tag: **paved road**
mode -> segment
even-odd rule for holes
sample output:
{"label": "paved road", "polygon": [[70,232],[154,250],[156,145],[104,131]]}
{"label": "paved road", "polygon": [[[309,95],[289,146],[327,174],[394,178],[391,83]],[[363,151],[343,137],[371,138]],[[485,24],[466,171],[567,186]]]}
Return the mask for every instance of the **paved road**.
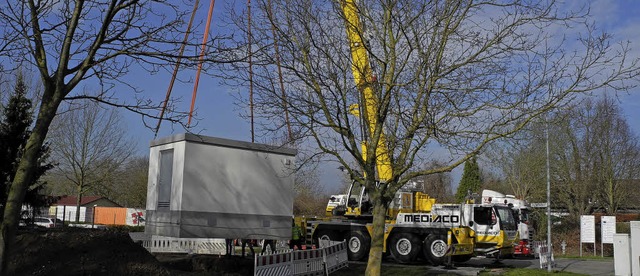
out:
{"label": "paved road", "polygon": [[[539,259],[506,259],[501,261],[501,263],[494,263],[495,259],[491,259],[476,257],[464,263],[456,264],[455,269],[446,269],[442,267],[432,268],[428,268],[427,275],[478,275],[482,270],[487,270],[499,275],[508,268],[520,268],[539,269]],[[614,264],[612,259],[604,260],[595,260],[565,259],[561,258],[556,260],[556,266],[552,269],[555,271],[564,271],[589,275],[614,275]],[[403,266],[403,265],[393,263],[393,261],[385,261],[382,266]]]}
{"label": "paved road", "polygon": [[613,259],[603,260],[589,260],[567,259],[556,259],[556,266],[553,270],[566,271],[583,274],[590,275],[614,275],[615,272]]}
{"label": "paved road", "polygon": [[[522,268],[539,269],[539,259],[508,259],[502,260],[499,264],[494,263],[494,259],[480,258],[474,258],[469,261],[462,264],[458,264],[455,270],[459,270],[461,272],[452,272],[456,274],[467,275],[475,275],[485,269],[497,272],[498,273],[505,268]],[[604,260],[569,259],[558,258],[556,260],[556,266],[552,269],[555,271],[564,271],[589,275],[614,275],[614,264],[612,259]]]}

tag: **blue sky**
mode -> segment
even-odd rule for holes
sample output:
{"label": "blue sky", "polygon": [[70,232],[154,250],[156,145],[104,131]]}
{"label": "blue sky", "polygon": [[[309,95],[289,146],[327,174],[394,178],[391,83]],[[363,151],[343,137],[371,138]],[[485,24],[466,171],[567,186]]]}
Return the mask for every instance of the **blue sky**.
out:
{"label": "blue sky", "polygon": [[[631,42],[632,52],[632,57],[636,58],[640,57],[640,1],[626,0],[621,1],[605,0],[601,0],[592,2],[592,17],[605,32],[612,33],[617,40]],[[619,94],[620,103],[625,113],[627,121],[636,134],[640,136],[640,88],[636,88],[627,93]]]}
{"label": "blue sky", "polygon": [[[228,87],[219,85],[218,80],[202,74],[196,102],[196,111],[200,119],[192,131],[205,135],[246,141],[250,141],[250,123],[245,119],[241,118],[240,114],[246,114],[247,110],[240,110],[234,104],[232,94],[239,92],[248,93],[248,87]],[[640,57],[640,1],[625,0],[621,1],[606,1],[592,1],[591,19],[597,23],[601,30],[614,34],[614,40],[631,41],[632,53],[633,57]],[[128,77],[142,90],[145,96],[157,100],[163,99],[169,82],[170,75],[166,72],[150,75],[142,70],[135,74]],[[636,88],[628,93],[618,94],[620,102],[628,122],[636,135],[640,136],[640,88]],[[124,116],[131,135],[137,143],[137,151],[139,155],[147,155],[149,142],[155,137],[153,131],[144,127],[138,115],[124,112]],[[330,163],[323,165],[320,180],[326,190],[330,192],[335,190],[341,180],[340,172],[336,168],[337,164]],[[189,111],[193,83],[176,83],[173,90],[173,96],[183,98],[178,105],[183,111]],[[217,1],[212,27],[212,33],[220,31],[220,20],[229,3]],[[186,132],[181,126],[163,122],[158,137]],[[195,78],[195,72],[188,70],[182,70],[179,75],[182,79],[191,79]],[[199,11],[199,16],[205,16],[209,1],[201,1],[202,6]],[[461,167],[453,172],[454,186],[457,186],[460,177]],[[582,4],[584,1],[566,1],[569,6]],[[235,1],[235,5],[242,6],[245,1]]]}

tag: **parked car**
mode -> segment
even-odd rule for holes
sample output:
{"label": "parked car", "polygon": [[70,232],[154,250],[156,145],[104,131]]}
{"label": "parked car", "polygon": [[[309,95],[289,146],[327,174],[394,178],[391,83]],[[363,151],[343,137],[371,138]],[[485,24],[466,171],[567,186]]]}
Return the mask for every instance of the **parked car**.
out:
{"label": "parked car", "polygon": [[43,217],[35,217],[33,220],[34,225],[41,227],[50,228],[64,227],[63,226],[63,221],[59,219],[55,218]]}

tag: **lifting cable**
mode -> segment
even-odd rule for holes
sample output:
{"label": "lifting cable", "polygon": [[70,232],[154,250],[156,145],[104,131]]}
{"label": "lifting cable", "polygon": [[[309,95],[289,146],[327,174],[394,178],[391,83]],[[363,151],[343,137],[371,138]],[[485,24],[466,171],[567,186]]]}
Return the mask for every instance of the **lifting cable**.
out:
{"label": "lifting cable", "polygon": [[254,109],[253,86],[253,74],[252,65],[253,67],[252,60],[252,49],[251,16],[251,0],[247,0],[247,5],[248,27],[247,32],[248,30],[248,52],[249,74],[249,92],[250,104],[251,138],[251,143],[255,142],[254,125]]}
{"label": "lifting cable", "polygon": [[283,107],[285,114],[285,122],[287,126],[289,142],[293,141],[291,126],[289,119],[289,114],[287,105],[287,101],[286,94],[283,81],[283,77],[280,58],[279,47],[277,42],[276,29],[274,22],[273,12],[272,7],[271,0],[268,0],[269,18],[271,25],[272,34],[274,41],[275,55],[279,78],[279,82],[281,90],[283,102]]}
{"label": "lifting cable", "polygon": [[170,83],[168,88],[166,94],[161,111],[157,125],[155,129],[155,133],[154,137],[157,137],[159,130],[172,90],[180,65],[184,50],[188,40],[189,34],[191,33],[191,29],[199,3],[199,0],[195,0],[195,3],[191,15],[184,38],[182,42],[174,69]]}
{"label": "lifting cable", "polygon": [[199,58],[198,66],[195,79],[190,110],[188,120],[187,126],[190,126],[190,124],[194,107],[197,91],[199,83],[200,74],[204,57],[206,46],[206,44],[208,37],[213,11],[215,0],[211,0],[209,9],[207,22],[205,27],[205,31],[203,41],[201,47],[201,52]]}

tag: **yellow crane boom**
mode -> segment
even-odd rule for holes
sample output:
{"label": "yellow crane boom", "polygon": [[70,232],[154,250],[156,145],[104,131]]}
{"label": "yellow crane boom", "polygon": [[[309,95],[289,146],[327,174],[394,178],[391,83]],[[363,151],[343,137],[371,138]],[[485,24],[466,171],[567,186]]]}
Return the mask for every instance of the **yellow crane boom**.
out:
{"label": "yellow crane boom", "polygon": [[[352,70],[355,82],[358,89],[362,94],[365,106],[364,111],[365,121],[368,125],[369,133],[373,137],[377,129],[382,122],[378,122],[378,106],[379,100],[373,89],[375,82],[368,55],[362,36],[362,26],[358,14],[357,8],[353,0],[343,0],[341,5],[346,21],[346,30],[348,39],[350,43],[350,49],[352,57]],[[379,181],[385,182],[391,179],[393,175],[389,153],[384,132],[381,129],[377,144],[375,148],[376,162],[376,167]],[[367,154],[367,144],[363,141],[362,150],[363,157],[366,158]]]}

